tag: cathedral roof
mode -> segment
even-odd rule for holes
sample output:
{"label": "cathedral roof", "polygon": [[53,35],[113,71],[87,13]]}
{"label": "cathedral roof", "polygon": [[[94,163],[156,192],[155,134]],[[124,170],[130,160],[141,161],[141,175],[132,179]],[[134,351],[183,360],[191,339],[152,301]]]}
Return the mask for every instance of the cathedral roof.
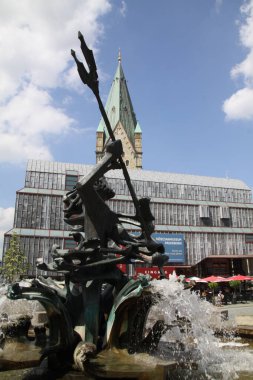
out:
{"label": "cathedral roof", "polygon": [[[137,126],[137,122],[133,107],[128,89],[127,84],[123,70],[121,60],[121,55],[119,54],[118,60],[118,64],[117,68],[112,84],[106,104],[105,109],[113,130],[120,121],[123,126],[128,137],[134,146],[134,134]],[[97,131],[99,132],[104,131],[106,136],[106,141],[109,136],[103,119],[101,119]],[[138,125],[138,132],[141,133],[140,127]]]}

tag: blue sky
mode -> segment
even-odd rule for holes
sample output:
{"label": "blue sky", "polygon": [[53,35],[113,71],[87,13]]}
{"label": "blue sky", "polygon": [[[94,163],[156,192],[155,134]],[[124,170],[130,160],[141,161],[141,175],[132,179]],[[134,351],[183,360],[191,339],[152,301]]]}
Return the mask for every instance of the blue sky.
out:
{"label": "blue sky", "polygon": [[72,47],[81,59],[77,30],[82,32],[89,46],[93,47],[99,71],[101,96],[105,103],[116,70],[118,50],[121,49],[123,69],[126,77],[135,112],[143,132],[143,169],[240,179],[253,189],[252,158],[253,124],[253,0],[134,0],[55,0],[51,2],[26,0],[0,0],[0,79],[0,242],[4,232],[12,227],[16,191],[24,186],[24,177],[27,160],[31,158],[80,163],[95,163],[95,134],[100,118],[98,108],[90,91],[82,86],[70,53]]}

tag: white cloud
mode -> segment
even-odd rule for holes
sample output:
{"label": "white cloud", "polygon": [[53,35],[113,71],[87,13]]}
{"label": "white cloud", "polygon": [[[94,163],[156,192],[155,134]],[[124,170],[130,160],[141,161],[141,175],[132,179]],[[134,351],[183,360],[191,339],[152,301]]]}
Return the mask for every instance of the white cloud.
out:
{"label": "white cloud", "polygon": [[10,207],[11,208],[1,208],[0,206],[0,260],[2,256],[4,233],[5,233],[12,228],[14,219],[14,208]]}
{"label": "white cloud", "polygon": [[227,119],[236,120],[244,119],[247,120],[252,120],[253,118],[253,89],[251,88],[244,88],[240,90],[239,90],[228,99],[224,102],[223,109],[226,115]]}
{"label": "white cloud", "polygon": [[242,75],[244,78],[245,83],[250,86],[252,84],[253,76],[253,50],[247,55],[246,59],[239,64],[236,65],[232,68],[231,73],[232,78],[235,79],[240,75]]}
{"label": "white cloud", "polygon": [[32,85],[29,85],[9,100],[4,106],[0,107],[0,162],[6,162],[17,163],[21,161],[25,161],[30,158],[38,158],[48,160],[53,158],[46,144],[45,137],[66,133],[72,128],[73,120],[64,114],[64,110],[52,107],[52,99],[45,90],[40,90]]}
{"label": "white cloud", "polygon": [[244,22],[240,25],[240,39],[242,46],[246,47],[249,51],[245,59],[241,62],[234,66],[231,71],[231,77],[235,79],[242,76],[243,84],[243,88],[231,95],[231,97],[225,100],[223,104],[223,111],[225,112],[227,120],[253,120],[253,113],[252,109],[253,99],[253,0],[247,0],[241,8],[241,12],[244,18]]}
{"label": "white cloud", "polygon": [[73,125],[73,120],[67,115],[65,110],[56,108],[53,99],[50,95],[52,89],[63,87],[71,88],[76,91],[81,91],[80,83],[73,60],[70,54],[71,47],[79,51],[79,42],[77,36],[78,29],[82,31],[89,46],[96,50],[97,40],[103,35],[103,26],[99,18],[112,9],[109,0],[56,0],[48,2],[41,0],[32,1],[28,0],[1,0],[0,25],[0,49],[1,53],[0,68],[0,76],[1,80],[0,93],[0,162],[15,162],[32,158],[52,159],[52,154],[47,144],[47,136],[69,132]]}
{"label": "white cloud", "polygon": [[70,49],[80,46],[77,37],[78,30],[82,31],[90,46],[94,46],[98,38],[103,32],[103,28],[97,19],[111,9],[108,0],[56,0],[49,2],[42,0],[37,0],[31,4],[31,0],[1,0],[0,28],[0,43],[1,51],[0,74],[5,80],[5,89],[2,88],[1,99],[9,95],[13,95],[13,91],[17,89],[23,81],[29,80],[35,85],[50,88],[63,85],[62,80],[62,73],[66,70],[71,69],[73,60],[70,54]]}
{"label": "white cloud", "polygon": [[81,81],[77,72],[76,66],[73,65],[71,68],[64,73],[62,79],[63,81],[62,85],[79,93],[83,93],[84,89],[84,87]]}

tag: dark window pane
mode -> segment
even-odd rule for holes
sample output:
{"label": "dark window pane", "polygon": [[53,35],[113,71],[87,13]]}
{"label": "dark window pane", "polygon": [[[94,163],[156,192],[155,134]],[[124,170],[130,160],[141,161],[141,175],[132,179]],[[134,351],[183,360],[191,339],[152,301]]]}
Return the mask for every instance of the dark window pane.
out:
{"label": "dark window pane", "polygon": [[72,190],[74,186],[75,186],[78,179],[78,176],[76,175],[66,175],[65,184],[65,189],[68,190]]}
{"label": "dark window pane", "polygon": [[64,248],[67,249],[72,249],[76,247],[77,243],[72,239],[65,239],[64,244]]}

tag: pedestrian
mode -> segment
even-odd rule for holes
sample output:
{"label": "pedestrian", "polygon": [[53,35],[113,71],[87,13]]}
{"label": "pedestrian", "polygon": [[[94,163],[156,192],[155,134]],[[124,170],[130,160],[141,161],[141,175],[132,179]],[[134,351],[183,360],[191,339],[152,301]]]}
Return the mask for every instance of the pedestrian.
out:
{"label": "pedestrian", "polygon": [[221,290],[220,290],[217,297],[217,306],[221,306],[224,298],[224,296]]}

